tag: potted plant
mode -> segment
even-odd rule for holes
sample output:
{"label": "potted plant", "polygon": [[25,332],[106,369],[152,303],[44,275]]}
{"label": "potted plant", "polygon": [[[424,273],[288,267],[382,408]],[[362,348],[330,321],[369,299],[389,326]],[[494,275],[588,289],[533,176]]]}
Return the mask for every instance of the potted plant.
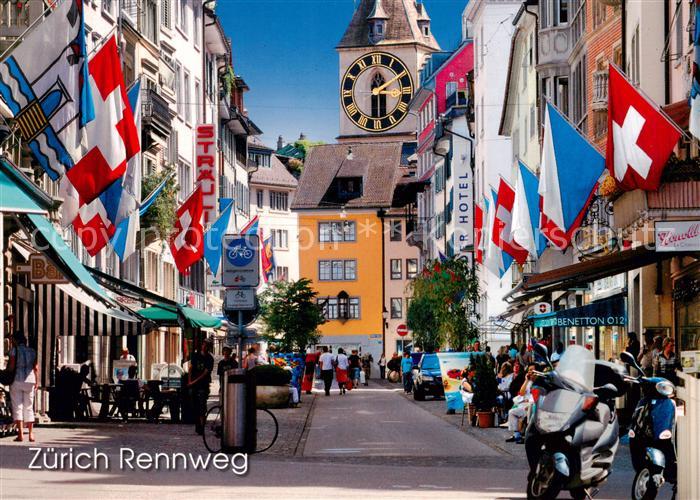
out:
{"label": "potted plant", "polygon": [[494,426],[494,408],[496,405],[496,400],[498,387],[493,365],[490,357],[482,354],[475,357],[474,395],[472,400],[477,412],[478,426],[483,428]]}
{"label": "potted plant", "polygon": [[271,364],[269,365],[260,365],[255,367],[251,371],[256,383],[256,404],[258,409],[283,408],[288,406],[290,392],[288,387],[292,376],[292,372],[275,365]]}

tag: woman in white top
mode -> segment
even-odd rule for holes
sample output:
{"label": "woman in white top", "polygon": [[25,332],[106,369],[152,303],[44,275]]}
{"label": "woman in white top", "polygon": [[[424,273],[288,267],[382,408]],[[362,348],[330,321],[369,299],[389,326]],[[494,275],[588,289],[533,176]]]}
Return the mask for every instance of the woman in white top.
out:
{"label": "woman in white top", "polygon": [[10,352],[8,368],[16,373],[10,390],[13,418],[18,429],[18,435],[15,441],[24,441],[24,422],[28,429],[28,438],[31,443],[35,441],[33,430],[34,418],[34,413],[33,409],[35,392],[38,384],[38,368],[36,351],[26,345],[27,341],[23,333],[18,331],[14,335],[15,346]]}

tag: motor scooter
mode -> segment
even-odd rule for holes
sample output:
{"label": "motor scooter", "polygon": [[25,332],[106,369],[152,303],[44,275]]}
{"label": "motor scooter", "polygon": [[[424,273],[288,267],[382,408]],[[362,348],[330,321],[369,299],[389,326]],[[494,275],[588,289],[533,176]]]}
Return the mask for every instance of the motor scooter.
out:
{"label": "motor scooter", "polygon": [[615,399],[625,393],[628,387],[623,366],[595,359],[592,352],[580,346],[569,346],[560,359],[556,369],[552,366],[545,346],[537,344],[534,349],[549,364],[551,371],[538,373],[532,391],[534,400],[526,432],[525,444],[530,470],[528,477],[527,499],[555,499],[561,490],[568,490],[573,499],[589,498],[595,488],[603,483],[609,475],[619,442],[619,428],[615,408]]}
{"label": "motor scooter", "polygon": [[635,500],[653,500],[665,481],[673,483],[673,499],[676,492],[676,454],[674,441],[676,422],[676,405],[672,398],[675,392],[675,386],[665,378],[657,377],[645,377],[642,369],[631,354],[624,352],[619,356],[625,363],[637,369],[640,375],[631,379],[640,385],[642,396],[634,412],[629,432],[630,450],[632,461],[636,474],[632,485],[631,498]]}

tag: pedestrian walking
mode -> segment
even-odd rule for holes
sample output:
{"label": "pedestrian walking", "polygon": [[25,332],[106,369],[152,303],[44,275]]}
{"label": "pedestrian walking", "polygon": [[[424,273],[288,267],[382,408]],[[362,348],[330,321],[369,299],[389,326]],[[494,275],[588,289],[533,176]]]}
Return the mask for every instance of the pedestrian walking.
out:
{"label": "pedestrian walking", "polygon": [[370,378],[371,372],[371,366],[374,361],[373,356],[367,352],[362,357],[362,370],[365,374],[363,385],[367,386]]}
{"label": "pedestrian walking", "polygon": [[637,359],[638,362],[643,371],[645,376],[649,377],[654,375],[653,374],[654,348],[655,340],[653,332],[649,330],[644,330],[644,345]]}
{"label": "pedestrian walking", "polygon": [[304,375],[302,382],[302,390],[306,392],[307,395],[312,393],[314,377],[317,364],[319,360],[320,354],[319,352],[307,352],[305,360],[305,364]]}
{"label": "pedestrian walking", "polygon": [[320,357],[319,361],[321,372],[321,377],[323,381],[325,394],[326,396],[330,396],[330,390],[332,383],[333,377],[334,361],[334,357],[329,351],[328,346],[323,346],[323,352]]}
{"label": "pedestrian walking", "polygon": [[28,439],[31,443],[35,441],[33,429],[35,420],[33,407],[35,394],[38,382],[38,372],[37,355],[35,350],[27,346],[27,340],[23,332],[17,331],[14,335],[15,346],[11,349],[9,357],[8,370],[14,373],[14,378],[10,388],[10,392],[12,407],[12,415],[18,430],[18,435],[14,441],[24,441],[24,424],[26,423],[28,431]]}
{"label": "pedestrian walking", "polygon": [[410,394],[412,391],[412,376],[413,362],[410,353],[406,352],[401,362],[401,368],[403,384],[404,390],[406,394]]}
{"label": "pedestrian walking", "polygon": [[401,361],[402,359],[397,352],[394,352],[391,359],[387,363],[387,367],[389,371],[388,378],[390,382],[398,382],[400,379]]}
{"label": "pedestrian walking", "polygon": [[338,348],[338,353],[335,359],[336,374],[336,378],[340,391],[341,395],[346,393],[346,385],[349,381],[348,374],[349,361],[347,356],[342,348]]}
{"label": "pedestrian walking", "polygon": [[210,392],[211,376],[214,364],[214,359],[210,352],[211,348],[211,342],[208,338],[202,342],[199,352],[196,351],[192,353],[188,375],[188,387],[191,391],[196,417],[195,429],[198,434],[203,434],[205,417],[207,409],[207,403]]}
{"label": "pedestrian walking", "polygon": [[357,350],[352,350],[349,358],[350,381],[353,386],[357,387],[360,385],[360,381],[361,361]]}
{"label": "pedestrian walking", "polygon": [[248,349],[248,353],[242,362],[242,368],[246,370],[251,370],[260,363],[259,362],[255,346]]}
{"label": "pedestrian walking", "polygon": [[386,368],[387,362],[385,353],[382,353],[378,362],[378,364],[380,372],[380,379],[384,380],[386,376]]}
{"label": "pedestrian walking", "polygon": [[222,350],[223,355],[223,359],[220,360],[217,366],[217,374],[219,378],[219,383],[220,385],[219,394],[221,401],[222,399],[224,384],[224,374],[227,370],[238,368],[238,363],[232,356],[232,348],[228,346],[224,346]]}

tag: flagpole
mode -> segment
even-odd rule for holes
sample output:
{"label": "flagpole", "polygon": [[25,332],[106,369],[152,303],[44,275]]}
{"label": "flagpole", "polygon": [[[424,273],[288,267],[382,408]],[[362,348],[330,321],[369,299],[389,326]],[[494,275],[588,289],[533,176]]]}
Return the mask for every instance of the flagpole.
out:
{"label": "flagpole", "polygon": [[[648,104],[655,108],[659,113],[663,115],[670,124],[687,140],[692,140],[692,138],[663,110],[661,106],[656,103],[642,88],[630,81],[625,72],[612,61],[608,61],[610,66],[616,69],[622,78],[629,84],[646,100]],[[610,93],[608,89],[608,100]]]}

